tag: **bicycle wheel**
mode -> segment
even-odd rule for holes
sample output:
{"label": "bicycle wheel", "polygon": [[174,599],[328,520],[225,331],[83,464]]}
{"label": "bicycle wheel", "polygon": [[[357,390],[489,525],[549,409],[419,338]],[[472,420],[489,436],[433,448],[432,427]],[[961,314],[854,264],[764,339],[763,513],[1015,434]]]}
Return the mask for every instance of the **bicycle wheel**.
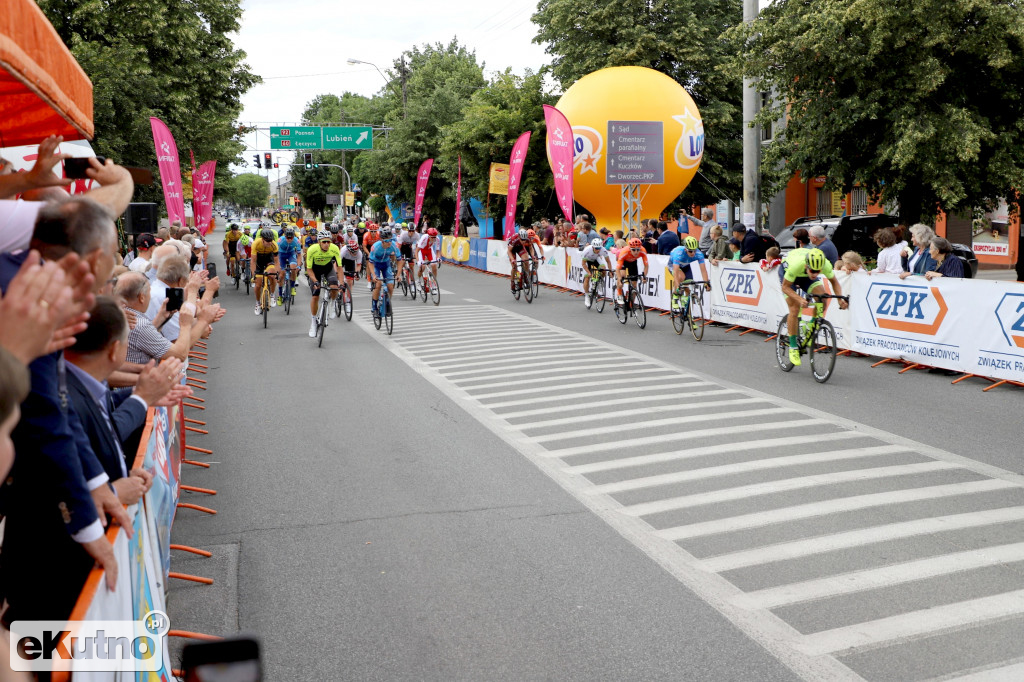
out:
{"label": "bicycle wheel", "polygon": [[670,308],[671,316],[674,330],[677,335],[681,335],[684,330],[684,325],[687,312],[683,307],[680,301],[673,295],[671,299]]}
{"label": "bicycle wheel", "polygon": [[644,329],[646,325],[646,311],[640,295],[638,291],[634,289],[630,292],[632,313],[637,324],[640,329]]}
{"label": "bicycle wheel", "polygon": [[377,312],[373,313],[373,320],[375,329],[379,330],[381,327],[382,320],[380,312],[382,303],[384,299],[383,293],[381,297],[378,301],[378,305]]}
{"label": "bicycle wheel", "polygon": [[427,289],[429,285],[425,283],[421,283],[419,286],[419,291],[421,295],[423,303],[426,302],[429,295]]}
{"label": "bicycle wheel", "polygon": [[264,328],[267,328],[270,302],[270,298],[267,292],[269,290],[265,282],[264,285],[262,300],[262,312]]}
{"label": "bicycle wheel", "polygon": [[351,321],[353,312],[353,307],[350,287],[346,286],[341,295],[343,299],[343,305],[345,316],[347,321]]}
{"label": "bicycle wheel", "polygon": [[517,272],[513,272],[512,277],[512,293],[514,297],[517,302],[520,298],[520,284]]}
{"label": "bicycle wheel", "polygon": [[245,284],[246,297],[247,296],[248,296],[250,292],[250,278],[248,272],[247,272],[244,278]]}
{"label": "bicycle wheel", "polygon": [[387,334],[391,336],[393,329],[393,307],[388,299],[385,312],[385,322]]}
{"label": "bicycle wheel", "polygon": [[403,297],[408,297],[409,289],[407,280],[404,278],[398,283],[403,292]]}
{"label": "bicycle wheel", "polygon": [[430,285],[430,294],[433,302],[435,306],[439,306],[441,298],[441,293],[438,285],[436,280],[432,276],[429,281]]}
{"label": "bicycle wheel", "polygon": [[785,317],[779,323],[775,345],[777,358],[780,369],[785,372],[791,371],[794,367],[789,358],[788,332],[787,321]]}
{"label": "bicycle wheel", "polygon": [[817,330],[811,343],[809,349],[810,362],[813,376],[817,382],[824,383],[828,381],[833,371],[838,350],[835,332],[831,323],[823,319],[819,319]]}
{"label": "bicycle wheel", "polygon": [[285,285],[284,306],[286,315],[290,315],[290,310],[292,301],[291,290],[291,281],[286,281]]}
{"label": "bicycle wheel", "polygon": [[535,299],[539,294],[539,278],[537,274],[536,270],[531,272],[530,281],[532,289],[532,295]]}
{"label": "bicycle wheel", "polygon": [[[524,283],[523,281],[524,289],[524,297],[528,303],[532,303],[533,298],[534,294],[532,284],[528,277]],[[532,272],[530,277],[532,278]]]}
{"label": "bicycle wheel", "polygon": [[334,308],[335,317],[338,318],[342,315],[342,301],[340,295],[331,300],[331,304]]}
{"label": "bicycle wheel", "polygon": [[594,304],[598,313],[602,313],[605,307],[606,301],[606,284],[603,274],[599,279],[594,294]]}
{"label": "bicycle wheel", "polygon": [[317,332],[318,340],[318,347],[321,347],[327,323],[327,303],[322,299],[321,301]]}
{"label": "bicycle wheel", "polygon": [[692,293],[689,306],[688,319],[693,337],[697,341],[701,341],[704,333],[704,320],[703,291],[701,287],[697,286]]}
{"label": "bicycle wheel", "polygon": [[627,323],[629,316],[629,311],[628,307],[630,300],[627,298],[623,300],[626,302],[621,305],[616,301],[614,309],[616,317],[620,323],[624,325]]}

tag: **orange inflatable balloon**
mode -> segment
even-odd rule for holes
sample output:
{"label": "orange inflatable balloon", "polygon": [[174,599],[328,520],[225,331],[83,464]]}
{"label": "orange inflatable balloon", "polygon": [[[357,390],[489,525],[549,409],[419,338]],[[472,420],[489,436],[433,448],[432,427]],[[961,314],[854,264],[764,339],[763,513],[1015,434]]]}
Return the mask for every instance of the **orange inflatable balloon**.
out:
{"label": "orange inflatable balloon", "polygon": [[[656,217],[687,187],[697,172],[704,149],[704,128],[698,109],[686,90],[670,77],[649,68],[628,66],[603,69],[584,76],[566,91],[556,106],[568,119],[574,131],[574,198],[592,214],[598,225],[611,228],[622,223],[622,184],[607,184],[609,169],[620,179],[628,179],[640,185],[641,217]],[[660,150],[651,144],[660,126],[662,143]],[[638,123],[616,123],[614,132],[609,130],[609,121]]]}

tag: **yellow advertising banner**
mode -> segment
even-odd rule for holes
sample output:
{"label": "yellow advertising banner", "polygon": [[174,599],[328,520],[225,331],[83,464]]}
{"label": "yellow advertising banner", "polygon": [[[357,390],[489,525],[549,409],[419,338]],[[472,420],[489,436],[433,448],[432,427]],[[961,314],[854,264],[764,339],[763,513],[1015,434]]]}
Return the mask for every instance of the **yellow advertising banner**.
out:
{"label": "yellow advertising banner", "polygon": [[347,191],[349,192],[345,192],[345,205],[348,207],[354,207],[355,203],[355,193],[351,191]]}
{"label": "yellow advertising banner", "polygon": [[470,255],[470,239],[463,237],[455,238],[455,246],[453,250],[453,259],[459,262],[468,262]]}
{"label": "yellow advertising banner", "polygon": [[490,165],[489,188],[489,193],[494,194],[507,195],[509,179],[510,165],[505,163],[493,163]]}
{"label": "yellow advertising banner", "polygon": [[454,259],[453,252],[453,248],[455,240],[452,236],[444,236],[442,239],[442,244],[441,253],[442,257],[450,260]]}

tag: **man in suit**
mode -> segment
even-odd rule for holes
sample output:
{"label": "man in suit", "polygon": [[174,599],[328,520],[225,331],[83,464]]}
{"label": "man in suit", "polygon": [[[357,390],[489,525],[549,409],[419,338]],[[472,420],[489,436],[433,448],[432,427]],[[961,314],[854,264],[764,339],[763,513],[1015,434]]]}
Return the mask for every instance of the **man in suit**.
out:
{"label": "man in suit", "polygon": [[[20,619],[66,619],[80,588],[63,580],[65,566],[101,564],[106,571],[108,588],[115,589],[118,566],[114,553],[102,530],[109,514],[131,534],[130,519],[113,490],[68,400],[66,362],[60,350],[37,358],[30,365],[32,391],[21,406],[22,418],[11,437],[17,454],[11,474],[3,486],[0,510],[7,514],[0,566],[0,582],[9,606],[3,616],[5,622]],[[109,280],[115,263],[116,233],[112,215],[101,205],[85,197],[43,206],[39,213],[30,246],[46,261],[61,261],[81,284],[75,314],[92,306],[93,294]],[[0,255],[0,289],[5,290],[31,252]]]}
{"label": "man in suit", "polygon": [[124,363],[127,352],[129,327],[123,311],[114,299],[100,295],[91,311],[87,329],[77,335],[75,344],[65,351],[69,373],[67,379],[71,406],[78,416],[95,452],[111,481],[121,502],[128,505],[136,503],[150,486],[152,474],[146,470],[132,468],[136,452],[125,452],[124,444],[133,433],[144,426],[148,406],[161,402],[170,393],[180,377],[182,362],[172,358],[155,367],[152,362],[143,370],[133,391],[125,397],[114,398],[106,383],[107,378]]}

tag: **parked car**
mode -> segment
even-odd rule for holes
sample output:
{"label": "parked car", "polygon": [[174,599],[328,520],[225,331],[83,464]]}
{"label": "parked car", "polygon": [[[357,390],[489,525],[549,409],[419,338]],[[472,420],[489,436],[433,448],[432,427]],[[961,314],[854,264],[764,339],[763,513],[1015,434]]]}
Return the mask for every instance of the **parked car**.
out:
{"label": "parked car", "polygon": [[[813,225],[820,225],[824,228],[826,236],[834,243],[840,255],[851,249],[866,258],[873,257],[879,250],[873,239],[874,232],[884,227],[896,227],[899,223],[898,217],[884,214],[836,216],[823,217],[813,216],[799,218],[776,237],[784,254],[796,246],[792,234],[798,228],[810,229]],[[965,278],[972,278],[976,276],[978,265],[977,257],[969,246],[952,242],[953,252],[964,264]]]}

